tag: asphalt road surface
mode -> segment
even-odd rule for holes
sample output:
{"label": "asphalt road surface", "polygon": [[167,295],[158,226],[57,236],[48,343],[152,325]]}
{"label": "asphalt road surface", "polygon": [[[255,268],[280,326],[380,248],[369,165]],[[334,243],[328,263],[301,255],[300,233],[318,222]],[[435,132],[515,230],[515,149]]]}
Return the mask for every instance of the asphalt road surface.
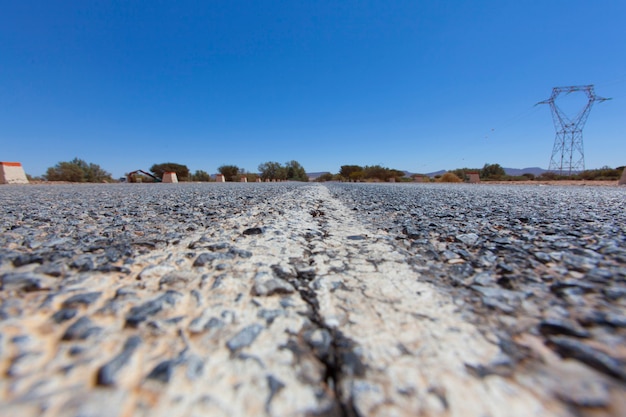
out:
{"label": "asphalt road surface", "polygon": [[537,416],[626,416],[626,189],[615,187],[582,187],[420,184],[350,184],[330,183],[180,184],[42,185],[0,187],[0,415],[41,416]]}

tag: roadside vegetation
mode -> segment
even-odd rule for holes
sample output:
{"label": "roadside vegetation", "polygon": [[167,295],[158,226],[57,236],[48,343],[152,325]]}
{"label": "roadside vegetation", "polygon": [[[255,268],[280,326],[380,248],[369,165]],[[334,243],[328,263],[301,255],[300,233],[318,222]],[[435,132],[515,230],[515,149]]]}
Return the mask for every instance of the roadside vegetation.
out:
{"label": "roadside vegetation", "polygon": [[[521,175],[507,175],[504,168],[496,163],[487,163],[481,168],[459,168],[447,171],[432,178],[425,174],[412,174],[396,169],[375,165],[370,166],[350,165],[342,165],[337,173],[323,173],[314,179],[318,182],[333,181],[356,182],[469,182],[469,174],[477,173],[481,181],[558,181],[562,180],[575,181],[617,181],[621,176],[625,166],[613,168],[606,166],[599,169],[586,170],[570,176],[560,175],[554,172],[544,172],[540,175],[525,173]],[[244,178],[249,182],[256,182],[259,178],[263,181],[310,181],[306,171],[298,161],[292,160],[283,164],[273,161],[264,162],[259,165],[257,173],[249,172],[237,165],[225,164],[218,167],[217,171],[224,176],[227,182],[240,182]],[[70,161],[60,162],[49,168],[42,177],[27,176],[32,180],[97,183],[102,182],[115,182],[109,173],[96,164],[87,162],[77,157]],[[215,181],[214,176],[203,170],[196,170],[193,174],[186,165],[172,162],[153,164],[149,170],[156,178],[162,178],[165,172],[176,172],[179,181],[209,182]],[[145,176],[145,182],[152,182],[152,179]]]}
{"label": "roadside vegetation", "polygon": [[92,163],[88,163],[83,160],[75,157],[72,161],[60,162],[55,165],[55,166],[48,168],[43,178],[48,181],[60,181],[86,183],[113,182],[111,174],[104,170],[99,165]]}

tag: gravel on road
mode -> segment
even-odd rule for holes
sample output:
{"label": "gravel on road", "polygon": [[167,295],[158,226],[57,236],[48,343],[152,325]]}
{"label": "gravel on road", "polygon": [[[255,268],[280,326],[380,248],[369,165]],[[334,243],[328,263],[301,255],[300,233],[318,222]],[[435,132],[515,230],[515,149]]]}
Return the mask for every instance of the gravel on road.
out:
{"label": "gravel on road", "polygon": [[436,184],[352,184],[332,183],[188,184],[33,185],[0,187],[0,415],[93,416],[203,415],[334,416],[444,415],[483,416],[573,415],[590,416],[626,415],[626,200],[623,188]]}

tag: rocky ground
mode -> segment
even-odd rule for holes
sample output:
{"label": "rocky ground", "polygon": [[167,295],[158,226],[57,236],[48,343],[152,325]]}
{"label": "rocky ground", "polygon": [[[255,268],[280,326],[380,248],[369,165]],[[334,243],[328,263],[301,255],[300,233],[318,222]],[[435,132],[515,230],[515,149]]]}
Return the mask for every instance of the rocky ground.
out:
{"label": "rocky ground", "polygon": [[0,373],[0,415],[30,416],[257,416],[509,416],[626,415],[626,234],[625,189],[614,187],[545,187],[426,184],[136,184],[32,186],[0,187]]}

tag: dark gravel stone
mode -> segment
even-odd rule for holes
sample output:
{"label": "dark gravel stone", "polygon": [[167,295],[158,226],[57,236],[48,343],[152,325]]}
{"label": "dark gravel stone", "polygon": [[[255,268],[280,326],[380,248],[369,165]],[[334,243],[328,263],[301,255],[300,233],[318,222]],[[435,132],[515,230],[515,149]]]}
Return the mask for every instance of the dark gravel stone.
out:
{"label": "dark gravel stone", "polygon": [[613,286],[611,287],[603,288],[602,291],[610,300],[618,300],[623,298],[626,297],[626,287],[622,286]]}
{"label": "dark gravel stone", "polygon": [[202,267],[207,265],[211,265],[214,261],[219,260],[225,260],[234,259],[235,254],[229,252],[227,253],[217,253],[213,252],[211,253],[203,253],[199,255],[196,259],[193,264],[194,267]]}
{"label": "dark gravel stone", "polygon": [[205,247],[209,250],[213,251],[217,251],[227,249],[230,247],[230,244],[226,242],[217,242],[219,243],[214,243],[204,246]]}
{"label": "dark gravel stone", "polygon": [[272,324],[274,320],[278,317],[287,315],[285,311],[280,309],[274,309],[270,310],[266,309],[262,309],[257,313],[257,317],[265,320],[267,324],[268,325]]}
{"label": "dark gravel stone", "polygon": [[168,305],[173,306],[182,295],[182,294],[170,290],[164,294],[139,306],[131,308],[126,317],[126,326],[135,327],[148,318],[160,312],[165,307]]}
{"label": "dark gravel stone", "polygon": [[100,333],[102,329],[100,327],[93,325],[92,321],[87,317],[81,317],[69,327],[63,335],[61,339],[65,341],[80,340],[84,340],[96,334]]}
{"label": "dark gravel stone", "polygon": [[44,260],[40,255],[34,254],[22,254],[14,258],[12,263],[14,267],[19,267],[25,265],[36,263],[41,264],[45,261]]}
{"label": "dark gravel stone", "polygon": [[292,279],[297,277],[297,273],[295,269],[291,266],[279,265],[276,264],[271,266],[273,273],[279,278],[287,280]]}
{"label": "dark gravel stone", "polygon": [[296,291],[291,284],[286,281],[279,278],[271,278],[266,280],[255,280],[252,291],[253,295],[258,296],[270,296],[276,294],[290,294]]}
{"label": "dark gravel stone", "polygon": [[252,252],[251,252],[247,250],[235,248],[231,248],[228,253],[236,256],[240,258],[247,259],[251,257],[252,257]]}
{"label": "dark gravel stone", "polygon": [[147,375],[147,379],[156,380],[165,383],[169,382],[173,374],[177,361],[171,360],[166,360],[161,362],[153,368],[151,372]]}
{"label": "dark gravel stone", "polygon": [[38,291],[45,289],[40,276],[29,273],[10,273],[12,272],[1,275],[0,280],[1,284],[0,289],[5,290],[19,290],[27,292]]}
{"label": "dark gravel stone", "polygon": [[282,390],[285,386],[285,384],[276,378],[272,375],[267,375],[267,382],[270,392],[270,393],[266,402],[265,407],[266,412],[269,413],[269,409],[272,401],[276,394]]}
{"label": "dark gravel stone", "polygon": [[624,364],[611,356],[575,339],[564,337],[551,337],[548,344],[553,347],[562,357],[576,359],[599,371],[626,382],[626,368]]}
{"label": "dark gravel stone", "polygon": [[463,243],[468,246],[473,246],[478,242],[479,238],[479,236],[475,233],[468,233],[466,234],[460,234],[455,236],[455,239]]}
{"label": "dark gravel stone", "polygon": [[57,323],[61,323],[72,319],[77,315],[78,311],[77,309],[71,308],[63,308],[53,314],[52,319]]}
{"label": "dark gravel stone", "polygon": [[552,319],[547,319],[542,321],[539,325],[539,332],[545,336],[550,335],[563,335],[572,336],[580,338],[586,338],[590,337],[590,333],[584,329],[581,328],[574,323],[562,320]]}
{"label": "dark gravel stone", "polygon": [[264,232],[263,228],[259,227],[255,227],[246,229],[242,232],[244,236],[245,235],[258,235],[263,233]]}
{"label": "dark gravel stone", "polygon": [[246,327],[240,331],[225,344],[231,352],[233,352],[245,347],[251,345],[261,332],[265,328],[259,324],[253,324]]}
{"label": "dark gravel stone", "polygon": [[187,287],[189,283],[197,277],[195,274],[179,271],[177,271],[168,273],[161,278],[159,282],[159,289],[161,290],[165,288],[183,289]]}
{"label": "dark gravel stone", "polygon": [[115,265],[105,264],[106,265],[101,265],[96,267],[95,270],[99,272],[106,272],[104,273],[117,272],[127,274],[131,272],[127,267]]}
{"label": "dark gravel stone", "polygon": [[225,322],[219,318],[213,317],[209,319],[209,321],[205,324],[204,328],[208,330],[209,329],[221,328],[225,326]]}
{"label": "dark gravel stone", "polygon": [[76,269],[80,272],[92,271],[96,269],[96,264],[92,255],[81,255],[70,264],[70,268]]}
{"label": "dark gravel stone", "polygon": [[122,287],[117,290],[114,298],[118,300],[125,299],[129,299],[137,298],[137,294],[135,290],[126,287]]}
{"label": "dark gravel stone", "polygon": [[552,259],[549,254],[542,252],[535,252],[534,255],[538,260],[544,263],[547,263],[552,261]]}
{"label": "dark gravel stone", "polygon": [[35,269],[35,272],[47,275],[53,277],[61,277],[66,275],[68,271],[68,268],[66,264],[61,262],[55,262],[51,263],[45,263]]}
{"label": "dark gravel stone", "polygon": [[88,306],[95,302],[95,301],[99,299],[102,293],[100,292],[91,292],[85,293],[75,295],[69,298],[63,302],[62,307],[65,308],[72,308],[77,307],[80,305]]}
{"label": "dark gravel stone", "polygon": [[195,380],[202,376],[204,368],[204,363],[200,357],[196,355],[193,354],[186,356],[185,361],[187,364],[187,370],[186,375],[189,380]]}
{"label": "dark gravel stone", "polygon": [[324,360],[324,359],[328,358],[331,353],[333,338],[329,331],[325,329],[315,329],[317,330],[309,331],[305,332],[304,337],[305,341],[313,348],[314,348],[318,357]]}
{"label": "dark gravel stone", "polygon": [[115,380],[118,372],[127,364],[135,350],[138,348],[141,343],[141,338],[135,335],[128,338],[125,343],[120,353],[110,361],[104,365],[98,370],[97,377],[97,385],[110,386],[115,384]]}
{"label": "dark gravel stone", "polygon": [[607,312],[599,311],[592,311],[580,317],[579,317],[578,321],[582,324],[586,326],[598,325],[605,326],[620,328],[626,327],[626,315],[615,314]]}
{"label": "dark gravel stone", "polygon": [[419,239],[422,235],[419,231],[419,230],[412,226],[408,225],[404,227],[402,232],[409,238],[412,239]]}

